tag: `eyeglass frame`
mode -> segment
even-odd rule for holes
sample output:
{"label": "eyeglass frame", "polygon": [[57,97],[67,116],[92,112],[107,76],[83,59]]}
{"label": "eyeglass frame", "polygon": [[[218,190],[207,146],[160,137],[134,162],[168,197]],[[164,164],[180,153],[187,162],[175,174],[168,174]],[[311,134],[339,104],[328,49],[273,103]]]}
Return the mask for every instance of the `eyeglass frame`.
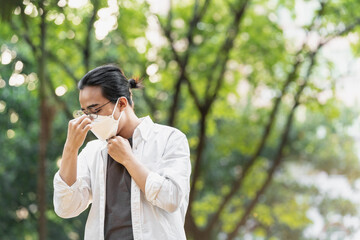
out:
{"label": "eyeglass frame", "polygon": [[103,107],[109,103],[112,102],[111,100],[101,106],[96,108],[93,110],[90,109],[94,107],[89,107],[86,109],[82,109],[77,111],[76,114],[78,116],[80,116],[84,114],[92,118],[92,119],[96,119],[98,116],[98,114],[97,114],[101,109]]}

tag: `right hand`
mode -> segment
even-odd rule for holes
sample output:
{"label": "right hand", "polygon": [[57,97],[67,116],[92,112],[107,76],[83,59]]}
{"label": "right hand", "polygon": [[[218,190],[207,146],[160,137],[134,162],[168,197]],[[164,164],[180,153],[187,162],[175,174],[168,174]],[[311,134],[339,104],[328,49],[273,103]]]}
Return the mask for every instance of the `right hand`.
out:
{"label": "right hand", "polygon": [[68,126],[68,131],[67,135],[66,144],[64,145],[67,145],[72,148],[78,150],[82,145],[83,144],[86,137],[87,133],[91,128],[91,120],[87,115],[83,115],[83,116],[70,120]]}

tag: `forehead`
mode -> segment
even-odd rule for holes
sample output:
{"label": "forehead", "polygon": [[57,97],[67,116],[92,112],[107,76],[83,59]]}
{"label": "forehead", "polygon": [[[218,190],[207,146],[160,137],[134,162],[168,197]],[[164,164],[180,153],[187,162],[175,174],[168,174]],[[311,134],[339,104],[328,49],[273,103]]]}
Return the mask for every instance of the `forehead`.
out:
{"label": "forehead", "polygon": [[95,104],[99,104],[104,102],[108,100],[103,96],[101,87],[99,86],[85,86],[79,93],[79,101],[82,108],[85,108],[91,105]]}

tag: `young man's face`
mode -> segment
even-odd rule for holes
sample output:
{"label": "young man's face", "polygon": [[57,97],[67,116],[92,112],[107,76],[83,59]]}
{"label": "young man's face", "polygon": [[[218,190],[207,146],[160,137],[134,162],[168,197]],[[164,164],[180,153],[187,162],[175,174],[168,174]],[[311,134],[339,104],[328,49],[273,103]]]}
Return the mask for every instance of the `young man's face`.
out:
{"label": "young man's face", "polygon": [[[79,97],[79,101],[81,106],[81,110],[88,114],[93,114],[102,115],[104,116],[111,115],[114,109],[115,105],[115,104],[111,102],[102,95],[102,92],[101,87],[97,86],[86,86],[86,87],[81,90],[80,89]],[[114,114],[120,114],[116,110]]]}

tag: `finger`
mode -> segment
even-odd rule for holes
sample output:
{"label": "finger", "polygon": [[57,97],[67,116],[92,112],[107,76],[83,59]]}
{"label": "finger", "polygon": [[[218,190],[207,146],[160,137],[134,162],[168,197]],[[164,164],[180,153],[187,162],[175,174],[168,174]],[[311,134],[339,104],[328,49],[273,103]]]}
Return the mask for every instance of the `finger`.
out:
{"label": "finger", "polygon": [[87,132],[93,127],[89,124],[85,126],[83,130],[86,132]]}
{"label": "finger", "polygon": [[85,120],[84,118],[80,124],[79,122],[79,125],[80,129],[84,129],[87,125],[91,124],[91,122],[90,118],[85,118]]}
{"label": "finger", "polygon": [[129,140],[128,139],[121,136],[118,136],[118,140],[122,143],[125,144],[129,144]]}
{"label": "finger", "polygon": [[112,154],[112,149],[113,151],[112,146],[111,144],[108,144],[107,148],[108,146],[108,154],[112,155],[110,154]]}
{"label": "finger", "polygon": [[112,142],[110,143],[116,143],[118,141],[117,136],[112,136],[114,137],[110,137],[108,140]]}
{"label": "finger", "polygon": [[113,137],[110,138],[106,140],[108,144],[109,145],[113,143]]}
{"label": "finger", "polygon": [[77,119],[73,119],[69,121],[68,124],[69,126],[74,125]]}
{"label": "finger", "polygon": [[73,119],[73,120],[77,121],[77,120],[86,118],[87,116],[88,115],[84,114],[80,116]]}
{"label": "finger", "polygon": [[123,139],[121,136],[115,136],[114,138],[113,136],[113,141],[116,142],[122,143]]}
{"label": "finger", "polygon": [[75,120],[74,123],[75,124],[77,125],[81,123],[84,119],[89,118],[88,116],[84,114],[84,115],[81,116],[75,119],[73,120]]}
{"label": "finger", "polygon": [[117,135],[118,136],[114,136],[119,140],[125,139],[121,136]]}

